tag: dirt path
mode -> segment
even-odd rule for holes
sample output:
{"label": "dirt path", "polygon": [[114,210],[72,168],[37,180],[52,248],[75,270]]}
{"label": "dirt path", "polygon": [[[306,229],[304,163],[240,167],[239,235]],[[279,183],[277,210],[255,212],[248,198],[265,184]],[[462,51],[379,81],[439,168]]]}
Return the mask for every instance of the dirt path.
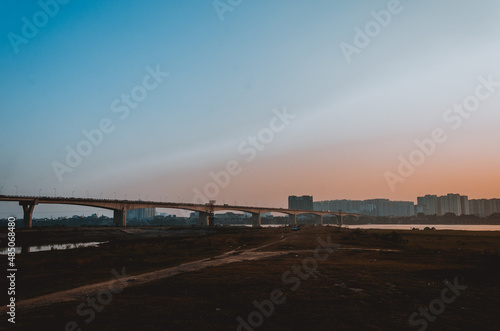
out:
{"label": "dirt path", "polygon": [[[238,250],[240,247],[235,250],[213,257],[186,263],[177,266],[132,276],[126,274],[126,270],[118,270],[113,273],[115,276],[112,280],[104,282],[96,283],[37,297],[16,302],[16,310],[27,310],[50,305],[57,303],[73,301],[83,301],[85,297],[97,295],[100,292],[120,288],[140,285],[162,279],[185,273],[201,270],[205,268],[218,266],[231,263],[245,261],[257,260],[285,254],[311,253],[315,250],[264,251],[257,251],[268,246],[285,241],[289,236],[280,240],[247,250]],[[341,248],[336,245],[335,249],[344,250],[363,250],[386,251],[397,251],[388,249],[359,248],[355,247],[351,248]],[[7,308],[5,305],[0,308],[1,315],[7,312]]]}
{"label": "dirt path", "polygon": [[[147,273],[131,276],[126,275],[126,270],[116,270],[115,275],[124,275],[119,281],[115,278],[109,281],[92,284],[37,297],[16,302],[16,311],[27,310],[63,302],[82,300],[88,296],[94,296],[101,291],[105,291],[122,287],[135,286],[174,276],[179,274],[196,271],[209,267],[214,267],[225,264],[251,260],[257,260],[280,255],[292,253],[291,251],[275,251],[257,252],[257,250],[286,240],[285,238],[278,241],[254,248],[242,251],[233,250],[215,257],[205,259],[186,263],[173,267],[163,269]],[[0,308],[0,313],[4,314],[8,310],[5,305]]]}

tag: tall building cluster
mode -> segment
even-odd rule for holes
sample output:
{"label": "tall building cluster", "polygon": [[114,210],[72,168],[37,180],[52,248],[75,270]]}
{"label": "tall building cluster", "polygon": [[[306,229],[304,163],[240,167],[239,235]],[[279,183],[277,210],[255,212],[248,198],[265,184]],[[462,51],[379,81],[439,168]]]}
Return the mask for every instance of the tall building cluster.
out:
{"label": "tall building cluster", "polygon": [[323,211],[336,211],[341,210],[344,212],[357,213],[372,216],[397,217],[415,216],[415,207],[414,202],[408,201],[391,201],[387,199],[371,199],[369,200],[334,200],[313,202],[314,210]]}
{"label": "tall building cluster", "polygon": [[341,210],[344,212],[357,213],[371,216],[394,217],[405,217],[414,216],[420,213],[427,215],[435,215],[442,216],[448,213],[452,213],[458,216],[463,215],[474,215],[482,217],[487,217],[494,213],[500,213],[500,199],[473,199],[469,200],[467,196],[452,193],[443,196],[431,195],[426,195],[421,197],[417,197],[417,205],[410,201],[391,201],[387,199],[351,200],[337,200],[317,201],[313,202],[312,196],[290,196],[288,201],[290,209],[294,209],[324,211],[330,211],[334,212]]}
{"label": "tall building cluster", "polygon": [[426,195],[422,197],[417,197],[417,213],[423,213],[426,215],[433,215],[435,214],[441,216],[447,213],[452,213],[456,215],[469,215],[470,213],[469,203],[468,196],[464,196],[457,194],[448,194],[443,196],[431,195]]}
{"label": "tall building cluster", "polygon": [[457,215],[474,215],[482,217],[487,217],[494,213],[500,213],[500,199],[468,199],[468,196],[465,196],[457,194],[447,194],[446,196],[428,195],[422,197],[418,197],[417,212],[421,212],[427,215],[431,215],[435,214],[441,216],[447,213],[453,213]]}
{"label": "tall building cluster", "polygon": [[494,213],[500,213],[500,199],[470,199],[469,202],[470,213],[482,217],[488,216]]}

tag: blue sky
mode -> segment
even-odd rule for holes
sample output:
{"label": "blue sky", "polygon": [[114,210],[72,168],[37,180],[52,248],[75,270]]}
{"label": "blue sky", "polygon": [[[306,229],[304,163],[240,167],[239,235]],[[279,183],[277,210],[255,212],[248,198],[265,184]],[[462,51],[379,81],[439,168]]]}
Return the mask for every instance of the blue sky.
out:
{"label": "blue sky", "polygon": [[[434,128],[444,126],[442,116],[446,109],[473,92],[480,76],[492,75],[500,82],[499,1],[399,1],[400,13],[391,15],[391,22],[347,63],[339,44],[353,44],[356,26],[362,29],[374,19],[371,11],[387,10],[390,1],[245,1],[224,13],[221,21],[212,1],[70,1],[59,8],[27,43],[13,46],[11,32],[23,38],[23,16],[31,23],[42,9],[37,1],[3,1],[0,5],[0,86],[1,90],[0,179],[3,194],[24,194],[60,195],[91,196],[140,198],[192,201],[194,188],[201,189],[212,180],[208,173],[221,171],[232,158],[239,161],[244,170],[216,195],[219,201],[285,206],[288,194],[314,194],[315,200],[344,198],[361,199],[379,197],[414,201],[419,194],[455,191],[475,197],[500,197],[491,180],[500,161],[486,146],[498,146],[499,93],[493,94],[435,154],[392,192],[383,174],[398,167],[398,155],[407,155],[414,149],[413,140],[426,138]],[[274,109],[285,109],[297,117],[248,163],[237,149],[244,140],[268,126]],[[81,131],[96,129],[106,117],[115,128],[71,171],[59,180],[53,169],[54,162],[65,163],[67,145],[74,150],[85,137]],[[142,84],[149,67],[169,73],[123,120],[111,108],[112,103]],[[21,211],[6,204],[0,206],[0,217]],[[473,167],[468,163],[472,154],[479,162]]]}

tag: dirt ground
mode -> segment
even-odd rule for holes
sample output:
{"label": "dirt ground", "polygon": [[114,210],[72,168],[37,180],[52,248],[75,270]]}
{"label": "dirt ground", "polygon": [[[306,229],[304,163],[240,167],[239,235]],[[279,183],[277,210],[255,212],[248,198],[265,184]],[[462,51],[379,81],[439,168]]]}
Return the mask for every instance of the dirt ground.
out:
{"label": "dirt ground", "polygon": [[[71,238],[79,238],[87,230],[95,235],[85,234],[86,241],[110,241],[101,247],[22,254],[17,255],[18,275],[16,281],[17,308],[15,329],[26,330],[72,330],[239,330],[358,330],[421,330],[498,330],[500,305],[500,232],[432,231],[341,230],[331,227],[304,227],[299,232],[281,228],[259,229],[125,229],[33,230],[28,234],[18,233],[24,242],[64,242]],[[13,329],[3,307],[1,327]],[[3,279],[0,286],[7,289],[8,283]]]}

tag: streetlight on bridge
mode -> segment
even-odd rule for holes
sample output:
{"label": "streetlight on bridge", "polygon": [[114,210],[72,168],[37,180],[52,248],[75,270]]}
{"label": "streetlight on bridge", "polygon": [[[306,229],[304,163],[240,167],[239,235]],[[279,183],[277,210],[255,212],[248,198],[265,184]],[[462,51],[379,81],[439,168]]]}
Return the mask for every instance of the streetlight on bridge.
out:
{"label": "streetlight on bridge", "polygon": [[41,196],[41,193],[42,189],[39,189],[38,197],[39,196]]}
{"label": "streetlight on bridge", "polygon": [[16,185],[14,185],[16,189],[16,197],[18,194],[18,186]]}
{"label": "streetlight on bridge", "polygon": [[58,196],[56,194],[56,188],[52,188],[54,189],[54,197]]}

